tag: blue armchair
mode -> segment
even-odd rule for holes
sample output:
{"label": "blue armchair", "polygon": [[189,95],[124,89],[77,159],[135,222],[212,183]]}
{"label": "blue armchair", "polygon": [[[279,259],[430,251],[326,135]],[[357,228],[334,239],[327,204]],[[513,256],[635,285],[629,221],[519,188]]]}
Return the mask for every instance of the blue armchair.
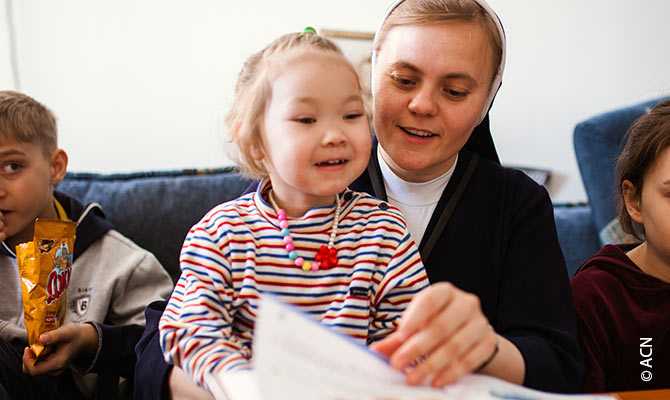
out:
{"label": "blue armchair", "polygon": [[614,181],[614,168],[616,160],[622,149],[624,136],[629,127],[636,119],[664,98],[659,98],[601,114],[578,124],[574,131],[574,147],[582,178],[592,210],[595,227],[600,233],[616,216],[616,205],[613,198],[615,192]]}
{"label": "blue armchair", "polygon": [[624,135],[633,121],[662,99],[660,98],[602,113],[577,124],[574,131],[574,147],[582,179],[587,193],[588,205],[571,206],[561,205],[555,207],[555,217],[559,239],[566,261],[569,276],[573,275],[576,269],[587,259],[595,254],[603,244],[610,242],[606,234],[612,232],[611,227],[616,224],[616,205],[613,200],[614,192],[614,167],[616,159],[622,148]]}

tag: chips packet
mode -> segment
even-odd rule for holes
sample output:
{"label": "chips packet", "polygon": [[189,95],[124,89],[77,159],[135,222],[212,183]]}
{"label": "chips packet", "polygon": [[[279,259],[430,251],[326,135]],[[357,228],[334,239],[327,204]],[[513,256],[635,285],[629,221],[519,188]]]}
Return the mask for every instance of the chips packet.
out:
{"label": "chips packet", "polygon": [[21,282],[24,310],[24,319],[28,336],[29,345],[37,357],[47,354],[49,350],[39,342],[38,337],[43,333],[60,327],[64,321],[67,305],[67,290],[71,277],[76,226],[74,222],[56,220],[36,219],[34,227],[34,241],[19,244],[16,248],[17,261]]}

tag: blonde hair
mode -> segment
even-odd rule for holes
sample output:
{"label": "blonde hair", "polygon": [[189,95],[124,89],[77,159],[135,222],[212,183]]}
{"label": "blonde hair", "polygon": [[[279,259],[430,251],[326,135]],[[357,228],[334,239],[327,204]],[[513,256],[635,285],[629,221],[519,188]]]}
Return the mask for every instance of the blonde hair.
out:
{"label": "blonde hair", "polygon": [[277,62],[278,56],[293,50],[302,49],[333,53],[341,56],[345,60],[343,53],[335,43],[321,36],[309,33],[292,33],[281,36],[259,52],[255,53],[246,60],[238,76],[234,97],[234,102],[226,117],[227,136],[225,141],[235,146],[226,146],[227,154],[237,165],[242,173],[251,178],[257,179],[266,177],[268,174],[261,157],[263,150],[260,131],[264,110],[272,95],[271,91],[273,74],[273,61]]}
{"label": "blonde hair", "polygon": [[34,99],[17,91],[0,91],[0,141],[12,141],[20,143],[32,143],[40,145],[46,158],[50,157],[57,148],[57,128],[56,119],[52,111]]}
{"label": "blonde hair", "polygon": [[491,14],[475,0],[406,0],[399,4],[384,21],[376,36],[373,47],[376,55],[379,53],[389,31],[395,26],[438,23],[448,21],[459,21],[475,23],[483,28],[488,38],[493,51],[494,68],[492,78],[492,84],[501,67],[503,55],[503,39]]}

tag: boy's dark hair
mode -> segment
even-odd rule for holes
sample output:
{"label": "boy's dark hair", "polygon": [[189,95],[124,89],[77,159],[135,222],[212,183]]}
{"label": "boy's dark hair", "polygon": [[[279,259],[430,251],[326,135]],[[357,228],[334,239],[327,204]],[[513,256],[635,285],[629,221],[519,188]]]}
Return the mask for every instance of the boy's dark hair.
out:
{"label": "boy's dark hair", "polygon": [[32,143],[41,145],[44,155],[48,158],[57,148],[57,126],[55,117],[51,110],[27,95],[14,91],[2,90],[0,94],[0,141],[6,142],[11,141],[21,143]]}
{"label": "boy's dark hair", "polygon": [[625,144],[622,152],[618,158],[615,168],[616,193],[618,204],[618,218],[623,230],[639,239],[644,240],[645,231],[642,225],[632,220],[627,210],[622,190],[622,183],[627,180],[631,182],[634,188],[636,198],[641,196],[645,175],[654,165],[660,153],[670,146],[670,99],[666,99],[655,106],[645,114],[637,119],[630,127],[625,137]]}

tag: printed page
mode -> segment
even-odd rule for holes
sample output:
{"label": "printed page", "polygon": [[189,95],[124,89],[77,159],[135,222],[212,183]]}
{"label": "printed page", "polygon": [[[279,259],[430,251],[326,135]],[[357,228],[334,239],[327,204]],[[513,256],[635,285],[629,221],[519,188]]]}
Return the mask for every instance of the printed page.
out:
{"label": "printed page", "polygon": [[427,386],[407,387],[402,373],[392,368],[385,359],[354,340],[322,325],[294,307],[281,303],[271,296],[264,296],[257,317],[254,336],[254,372],[221,373],[216,380],[220,392],[215,394],[218,399],[233,400],[291,400],[300,399],[339,400],[542,400],[590,400],[613,399],[608,396],[574,395],[561,395],[546,393],[525,388],[483,375],[469,375],[445,389],[437,389]]}
{"label": "printed page", "polygon": [[[369,396],[392,398],[408,388],[404,383],[404,375],[391,367],[385,358],[369,350],[362,344],[352,339],[324,326],[305,314],[270,297],[265,297],[262,302],[257,321],[254,339],[254,365],[261,387],[261,393],[264,399],[336,399],[340,400],[365,398]],[[443,392],[427,387],[411,389],[413,393],[424,395],[424,399],[437,398]]]}
{"label": "printed page", "polygon": [[250,370],[225,372],[216,377],[206,374],[205,379],[214,396],[218,400],[262,400],[259,389],[260,387],[255,372]]}

